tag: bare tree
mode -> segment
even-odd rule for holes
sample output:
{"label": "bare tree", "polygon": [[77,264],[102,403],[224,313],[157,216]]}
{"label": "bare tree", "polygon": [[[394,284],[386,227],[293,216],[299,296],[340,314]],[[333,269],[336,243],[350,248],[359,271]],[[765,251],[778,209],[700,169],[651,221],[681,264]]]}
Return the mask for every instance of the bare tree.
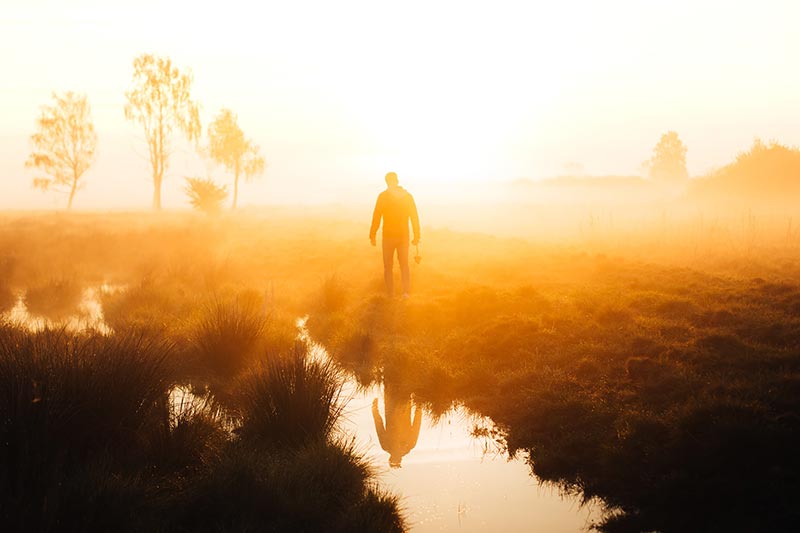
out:
{"label": "bare tree", "polygon": [[71,209],[75,194],[80,185],[81,178],[94,161],[97,141],[97,137],[91,117],[91,111],[85,95],[70,92],[60,95],[52,93],[52,105],[43,105],[37,123],[37,132],[31,136],[32,151],[25,163],[26,167],[35,168],[43,172],[47,176],[34,178],[33,183],[34,187],[44,190],[52,189],[68,193],[67,209]]}
{"label": "bare tree", "polygon": [[260,148],[250,140],[245,138],[244,134],[238,124],[238,118],[231,110],[223,108],[208,128],[210,157],[234,174],[234,188],[232,209],[236,209],[238,198],[238,187],[240,175],[248,180],[264,172],[265,161],[260,152]]}
{"label": "bare tree", "polygon": [[143,126],[151,164],[154,188],[153,207],[161,210],[161,187],[171,152],[170,139],[173,131],[177,129],[184,134],[189,141],[197,140],[201,131],[198,104],[191,99],[190,91],[193,78],[190,71],[182,74],[169,58],[158,57],[150,54],[143,54],[133,60],[134,71],[132,88],[126,92],[125,118],[137,122]]}

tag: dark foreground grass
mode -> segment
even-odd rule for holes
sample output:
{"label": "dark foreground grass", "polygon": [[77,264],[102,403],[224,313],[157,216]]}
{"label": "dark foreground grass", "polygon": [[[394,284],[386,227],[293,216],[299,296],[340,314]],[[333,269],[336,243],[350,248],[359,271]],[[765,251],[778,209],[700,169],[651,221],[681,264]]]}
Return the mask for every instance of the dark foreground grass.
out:
{"label": "dark foreground grass", "polygon": [[[74,510],[76,494],[83,494],[90,501],[108,488],[123,490],[123,485],[138,484],[135,478],[124,481],[108,473],[114,464],[120,467],[141,452],[167,419],[166,396],[172,378],[167,361],[169,345],[133,334],[108,337],[96,335],[71,335],[62,330],[30,333],[15,327],[3,326],[0,330],[0,485],[4,524],[11,530],[47,530],[60,527]],[[91,479],[98,481],[97,495],[91,496]]]}
{"label": "dark foreground grass", "polygon": [[[15,290],[43,285],[55,275],[87,288],[107,283],[128,289],[103,295],[104,317],[117,336],[139,330],[176,345],[168,366],[177,382],[207,400],[214,409],[165,418],[158,404],[142,430],[130,434],[136,453],[100,446],[91,458],[75,463],[74,474],[42,470],[48,499],[25,499],[14,486],[0,504],[9,530],[192,530],[190,494],[199,502],[201,490],[189,490],[235,454],[294,457],[232,432],[242,420],[235,386],[262,354],[289,353],[295,334],[294,324],[283,317],[310,314],[309,330],[364,383],[398,375],[431,410],[441,411],[458,401],[493,419],[506,446],[528,457],[537,476],[572,491],[601,496],[615,512],[600,526],[610,531],[792,530],[797,522],[798,467],[792,451],[797,448],[799,271],[796,235],[762,241],[758,233],[718,224],[636,231],[634,237],[581,233],[581,240],[550,246],[431,228],[425,231],[426,261],[412,265],[413,299],[403,304],[381,298],[380,254],[363,240],[364,226],[315,217],[232,216],[213,221],[175,214],[125,214],[25,215],[0,218],[0,278]],[[214,364],[203,365],[201,344],[223,348],[206,353],[208,362],[225,352],[227,331],[201,327],[211,293],[230,303],[248,287],[261,295],[269,327],[250,354],[232,350],[230,379],[214,374]],[[352,504],[364,517],[379,516],[392,502],[378,493],[369,492]],[[219,507],[207,524],[237,524],[233,508]],[[24,511],[36,508],[32,523],[15,522]],[[250,346],[246,335],[230,345]],[[226,302],[226,312],[239,313],[237,306]],[[28,381],[18,387],[41,387]]]}
{"label": "dark foreground grass", "polygon": [[307,323],[312,335],[324,342],[333,356],[365,382],[390,372],[402,374],[417,399],[439,413],[457,402],[493,419],[509,453],[522,452],[538,477],[586,498],[601,497],[611,512],[596,527],[609,532],[662,531],[780,531],[794,529],[800,518],[800,461],[796,452],[800,439],[800,319],[795,311],[800,282],[741,278],[598,258],[591,269],[574,283],[540,281],[537,285],[502,290],[485,286],[440,286],[437,294],[416,296],[405,303],[367,294],[338,309],[318,308]]}
{"label": "dark foreground grass", "polygon": [[267,451],[242,444],[232,446],[225,455],[183,494],[177,521],[187,531],[268,531],[399,532],[404,530],[404,523],[398,512],[397,498],[374,487],[371,483],[372,471],[351,445],[317,441],[307,445],[283,451]]}
{"label": "dark foreground grass", "polygon": [[[167,334],[132,328],[106,336],[95,333],[75,334],[62,330],[31,333],[16,326],[4,325],[0,327],[0,521],[9,532],[101,531],[404,531],[396,499],[374,487],[372,469],[351,445],[333,440],[333,430],[341,408],[337,402],[341,382],[332,367],[310,362],[302,349],[241,372],[256,385],[226,399],[238,408],[216,401],[189,406],[177,412],[170,408],[170,392],[176,384],[196,378],[206,382],[209,378],[186,373],[185,352],[176,348]],[[224,337],[241,343],[234,328]],[[262,420],[259,408],[266,403],[271,407]]]}
{"label": "dark foreground grass", "polygon": [[320,440],[329,440],[338,424],[344,404],[341,394],[344,378],[340,370],[330,361],[311,360],[305,345],[298,343],[290,354],[270,358],[243,377],[238,383],[242,438],[270,448],[295,448]]}

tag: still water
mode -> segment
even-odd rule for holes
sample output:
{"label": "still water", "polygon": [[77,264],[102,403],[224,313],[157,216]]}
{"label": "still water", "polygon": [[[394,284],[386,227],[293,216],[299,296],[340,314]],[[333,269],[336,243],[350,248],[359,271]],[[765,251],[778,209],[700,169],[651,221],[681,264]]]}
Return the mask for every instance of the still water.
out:
{"label": "still water", "polygon": [[[361,448],[378,465],[382,485],[400,496],[413,532],[455,531],[464,532],[505,531],[577,532],[587,530],[592,521],[599,519],[599,510],[590,505],[581,506],[576,498],[562,497],[555,488],[540,485],[531,475],[529,466],[521,460],[508,460],[506,456],[486,447],[485,442],[470,435],[476,420],[460,409],[434,423],[422,412],[416,445],[402,458],[401,467],[390,467],[389,462],[390,455],[380,444],[386,444],[387,436],[379,439],[380,423],[373,415],[372,401],[378,397],[378,412],[385,421],[386,405],[383,386],[368,391],[356,392],[354,385],[349,384],[351,399],[346,410],[345,429],[355,436]],[[393,421],[414,429],[413,414],[411,420]],[[394,414],[406,417],[402,409],[395,409]]]}
{"label": "still water", "polygon": [[0,318],[7,320],[13,323],[22,325],[31,331],[39,331],[47,327],[54,328],[64,327],[68,331],[80,331],[88,329],[93,329],[103,334],[111,333],[111,329],[107,325],[104,320],[100,298],[103,294],[116,292],[125,288],[114,285],[103,284],[95,287],[90,287],[83,290],[81,300],[75,313],[59,321],[55,321],[42,316],[34,315],[28,312],[23,295],[19,296],[14,307],[4,314],[0,314]]}
{"label": "still water", "polygon": [[[464,409],[457,409],[435,421],[422,410],[415,407],[412,397],[385,383],[367,390],[360,389],[353,378],[345,383],[343,395],[347,400],[342,430],[345,435],[356,439],[359,450],[371,458],[378,472],[381,486],[400,496],[412,532],[485,532],[489,531],[570,533],[587,530],[602,515],[598,504],[581,505],[578,497],[562,496],[556,488],[540,484],[524,461],[517,459],[510,460],[490,443],[471,434],[475,425],[491,427],[491,421],[471,415]],[[313,355],[324,359],[328,357],[323,347],[310,341],[302,319],[297,322],[301,339],[311,342]]]}

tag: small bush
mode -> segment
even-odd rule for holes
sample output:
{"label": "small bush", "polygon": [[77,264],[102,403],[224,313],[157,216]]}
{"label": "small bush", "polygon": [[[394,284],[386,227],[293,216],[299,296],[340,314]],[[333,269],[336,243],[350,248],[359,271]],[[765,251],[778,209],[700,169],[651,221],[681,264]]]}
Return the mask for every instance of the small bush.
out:
{"label": "small bush", "polygon": [[298,447],[314,441],[326,441],[332,434],[344,408],[341,399],[344,378],[334,363],[310,359],[306,346],[298,344],[290,355],[273,356],[241,379],[236,388],[240,393],[241,433],[242,437],[270,447]]}
{"label": "small bush", "polygon": [[267,531],[404,532],[404,521],[398,509],[396,497],[371,489],[369,482],[372,472],[362,457],[349,445],[320,442],[291,451],[266,453],[246,445],[234,445],[218,464],[186,491],[184,504],[178,515],[179,527],[191,531]]}
{"label": "small bush", "polygon": [[222,205],[228,194],[226,186],[220,186],[215,183],[209,178],[198,178],[186,177],[187,184],[184,190],[188,197],[192,206],[196,209],[210,215],[215,215],[221,213]]}
{"label": "small bush", "polygon": [[249,298],[239,298],[234,300],[215,300],[205,307],[192,335],[191,342],[191,349],[201,369],[209,377],[213,379],[219,378],[228,379],[235,376],[249,365],[256,353],[263,336],[267,330],[267,317],[259,302]]}

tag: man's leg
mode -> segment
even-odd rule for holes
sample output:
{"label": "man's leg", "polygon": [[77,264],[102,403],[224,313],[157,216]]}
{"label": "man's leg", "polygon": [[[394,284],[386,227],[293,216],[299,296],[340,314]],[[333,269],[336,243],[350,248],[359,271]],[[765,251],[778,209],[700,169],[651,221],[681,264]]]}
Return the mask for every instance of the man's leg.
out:
{"label": "man's leg", "polygon": [[393,296],[393,259],[396,243],[391,239],[383,238],[382,243],[385,287],[388,295]]}
{"label": "man's leg", "polygon": [[410,271],[408,259],[409,251],[409,245],[408,241],[402,242],[402,241],[397,244],[397,254],[400,267],[403,289],[403,294],[407,296],[410,292]]}

